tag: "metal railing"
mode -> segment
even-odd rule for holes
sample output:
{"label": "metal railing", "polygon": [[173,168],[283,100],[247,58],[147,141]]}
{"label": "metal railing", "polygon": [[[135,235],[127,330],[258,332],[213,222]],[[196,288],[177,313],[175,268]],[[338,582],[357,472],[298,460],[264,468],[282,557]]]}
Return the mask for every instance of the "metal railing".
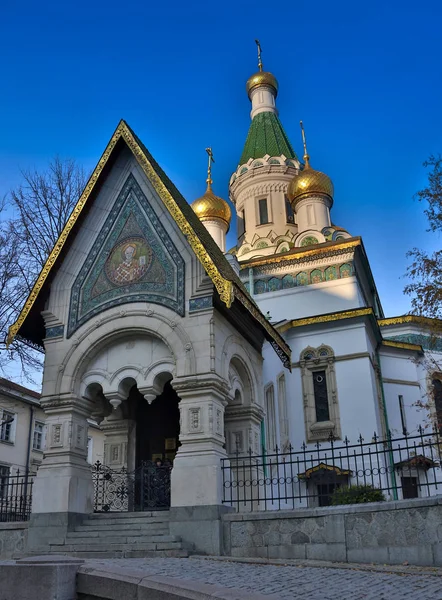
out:
{"label": "metal railing", "polygon": [[14,475],[4,474],[0,474],[0,522],[13,522],[29,520],[31,512],[32,502],[32,492],[33,478],[28,474],[21,474],[19,470]]}
{"label": "metal railing", "polygon": [[273,453],[255,455],[251,452],[238,452],[222,460],[223,488],[223,503],[236,507],[240,511],[287,509],[324,506],[360,502],[357,496],[365,496],[361,501],[393,500],[435,495],[442,492],[442,476],[440,462],[442,447],[442,438],[437,428],[428,432],[420,427],[417,434],[394,438],[391,433],[382,439],[375,433],[368,443],[361,437],[353,444],[347,437],[342,441],[336,441],[332,435],[325,443],[303,444],[299,452],[290,446],[288,452],[281,452],[277,447]]}
{"label": "metal railing", "polygon": [[165,465],[157,466],[153,461],[144,461],[140,467],[133,471],[129,471],[125,468],[113,469],[98,462],[92,466],[92,478],[94,486],[94,512],[129,512],[151,510],[162,510],[170,508],[170,481],[171,465]]}

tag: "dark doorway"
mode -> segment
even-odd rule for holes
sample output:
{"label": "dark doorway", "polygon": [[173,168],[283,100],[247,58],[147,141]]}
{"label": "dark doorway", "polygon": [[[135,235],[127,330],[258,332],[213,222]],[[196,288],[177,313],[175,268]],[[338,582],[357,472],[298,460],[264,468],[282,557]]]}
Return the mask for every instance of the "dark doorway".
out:
{"label": "dark doorway", "polygon": [[172,464],[179,444],[179,424],[180,420],[178,404],[180,399],[168,381],[164,386],[162,393],[149,405],[137,388],[133,387],[128,398],[133,402],[136,421],[136,443],[135,466],[140,467],[144,462],[149,461],[155,462],[160,458],[163,464],[168,463]]}

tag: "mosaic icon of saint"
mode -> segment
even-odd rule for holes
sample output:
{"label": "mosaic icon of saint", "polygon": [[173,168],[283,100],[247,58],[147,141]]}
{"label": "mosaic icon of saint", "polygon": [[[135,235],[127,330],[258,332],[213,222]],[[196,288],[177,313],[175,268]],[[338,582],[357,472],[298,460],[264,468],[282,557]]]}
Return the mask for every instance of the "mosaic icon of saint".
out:
{"label": "mosaic icon of saint", "polygon": [[122,261],[111,271],[111,279],[116,283],[129,283],[137,280],[145,273],[148,267],[146,255],[141,255],[137,260],[135,257],[137,250],[136,244],[132,243],[128,243],[121,249]]}

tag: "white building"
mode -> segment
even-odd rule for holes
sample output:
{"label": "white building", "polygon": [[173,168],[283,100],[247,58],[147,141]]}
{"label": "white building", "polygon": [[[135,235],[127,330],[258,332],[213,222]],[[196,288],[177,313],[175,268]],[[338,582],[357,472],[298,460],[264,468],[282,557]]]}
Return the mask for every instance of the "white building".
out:
{"label": "white building", "polygon": [[[223,477],[239,477],[235,455],[301,451],[311,456],[295,474],[300,489],[299,505],[326,503],[328,492],[315,487],[313,473],[329,471],[328,490],[359,476],[360,462],[350,467],[338,456],[322,455],[317,444],[372,443],[391,435],[416,434],[434,418],[442,396],[430,393],[442,375],[426,367],[425,351],[440,358],[440,341],[433,343],[433,321],[408,316],[385,319],[361,238],[332,223],[332,207],[335,200],[332,179],[311,167],[304,136],[304,163],[299,160],[280,122],[276,106],[277,80],[262,68],[246,82],[253,118],[240,161],[230,180],[230,198],[236,213],[238,245],[225,254],[225,236],[231,221],[230,205],[213,193],[210,160],[207,192],[190,207],[126,123],[120,121],[8,338],[18,334],[46,350],[41,404],[45,411],[49,437],[45,457],[35,482],[33,515],[86,514],[92,510],[93,492],[90,471],[86,463],[88,418],[100,422],[105,438],[106,465],[134,470],[146,460],[165,459],[172,461],[171,507],[219,506],[223,501]],[[435,493],[420,483],[437,478],[437,460],[427,459],[422,446],[407,455],[408,475],[398,471],[403,455],[381,443],[380,449],[390,462],[390,479],[377,480],[391,498]],[[269,507],[253,493],[267,493],[266,485],[250,493],[257,508]],[[269,461],[257,468],[257,478],[273,472]],[[428,401],[430,414],[416,411],[415,403]],[[278,475],[286,466],[276,465]]]}

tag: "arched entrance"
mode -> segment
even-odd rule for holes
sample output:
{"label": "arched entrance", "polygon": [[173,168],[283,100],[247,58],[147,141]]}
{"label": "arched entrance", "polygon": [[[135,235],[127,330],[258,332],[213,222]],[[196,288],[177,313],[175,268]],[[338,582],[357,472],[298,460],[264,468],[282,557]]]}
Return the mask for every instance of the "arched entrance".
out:
{"label": "arched entrance", "polygon": [[[126,380],[127,397],[106,419],[102,427],[110,443],[105,444],[107,461],[103,465],[96,464],[93,471],[94,487],[94,511],[101,512],[164,510],[170,507],[171,496],[170,491],[171,473],[179,442],[180,425],[179,398],[171,384],[171,374],[163,374],[157,378],[149,393],[142,394],[135,382]],[[126,463],[118,468],[112,465],[112,449],[118,449],[121,445],[123,449],[120,453]],[[158,394],[151,393],[155,390]]]}
{"label": "arched entrance", "polygon": [[179,397],[168,380],[164,385],[163,390],[151,403],[147,402],[135,385],[130,391],[128,401],[134,408],[136,427],[135,462],[136,468],[149,461],[154,463],[160,460],[164,464],[172,466],[179,443],[180,422],[179,407]]}

